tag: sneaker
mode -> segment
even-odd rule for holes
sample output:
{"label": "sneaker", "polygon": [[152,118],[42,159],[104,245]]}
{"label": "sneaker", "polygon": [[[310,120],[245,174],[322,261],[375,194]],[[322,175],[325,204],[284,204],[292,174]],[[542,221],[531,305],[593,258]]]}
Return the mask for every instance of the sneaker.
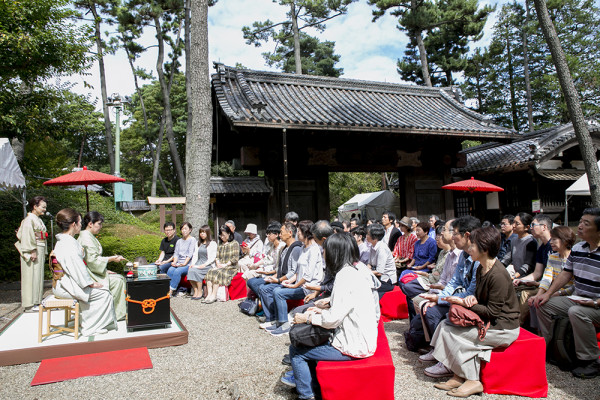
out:
{"label": "sneaker", "polygon": [[268,322],[264,322],[260,324],[259,323],[259,328],[262,329],[266,329],[271,327],[275,324],[274,323],[273,321],[266,321]]}
{"label": "sneaker", "polygon": [[29,313],[34,313],[39,312],[39,306],[37,305],[35,305],[31,307],[24,310],[24,312]]}
{"label": "sneaker", "polygon": [[295,376],[294,378],[293,372],[292,374],[288,376],[286,373],[281,379],[281,382],[286,385],[292,387],[296,387]]}
{"label": "sneaker", "polygon": [[598,364],[595,359],[586,363],[581,366],[576,368],[571,371],[573,376],[578,378],[585,379],[591,379],[599,375],[599,368]]}
{"label": "sneaker", "polygon": [[187,292],[185,291],[181,291],[177,292],[174,296],[175,297],[185,297],[187,296]]}
{"label": "sneaker", "polygon": [[283,327],[286,325],[282,325],[276,329],[270,331],[270,334],[273,336],[280,336],[289,333],[290,329],[290,327]]}
{"label": "sneaker", "polygon": [[288,371],[283,375],[287,377],[291,376],[294,376],[293,371],[294,370],[290,370]]}
{"label": "sneaker", "polygon": [[287,354],[285,354],[282,360],[282,364],[287,365],[291,365],[291,359],[289,353]]}
{"label": "sneaker", "polygon": [[451,371],[445,366],[440,362],[439,362],[434,365],[429,367],[424,370],[425,375],[435,378],[447,377],[451,377],[455,374]]}
{"label": "sneaker", "polygon": [[272,331],[278,328],[279,326],[275,323],[272,322],[270,326],[265,327],[264,329],[268,332]]}
{"label": "sneaker", "polygon": [[433,349],[427,353],[420,356],[419,355],[419,360],[422,362],[434,362],[438,361],[434,358],[433,353]]}
{"label": "sneaker", "polygon": [[266,318],[263,314],[263,316],[260,316],[256,317],[259,323],[263,323],[266,322]]}

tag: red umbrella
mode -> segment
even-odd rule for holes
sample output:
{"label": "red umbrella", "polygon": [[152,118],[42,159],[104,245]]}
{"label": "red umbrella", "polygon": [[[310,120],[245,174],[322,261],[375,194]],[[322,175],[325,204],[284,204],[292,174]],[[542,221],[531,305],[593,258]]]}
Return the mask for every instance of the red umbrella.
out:
{"label": "red umbrella", "polygon": [[472,176],[470,180],[465,180],[442,186],[442,189],[454,190],[459,191],[467,191],[471,193],[476,192],[497,192],[504,191],[504,189],[498,186],[482,181],[474,179]]}
{"label": "red umbrella", "polygon": [[119,182],[125,182],[124,178],[119,177],[95,171],[90,170],[89,171],[85,165],[82,170],[77,171],[55,178],[49,180],[43,183],[44,185],[53,186],[61,186],[84,185],[86,192],[86,198],[87,210],[89,213],[89,198],[87,188],[88,185],[95,184],[99,184]]}

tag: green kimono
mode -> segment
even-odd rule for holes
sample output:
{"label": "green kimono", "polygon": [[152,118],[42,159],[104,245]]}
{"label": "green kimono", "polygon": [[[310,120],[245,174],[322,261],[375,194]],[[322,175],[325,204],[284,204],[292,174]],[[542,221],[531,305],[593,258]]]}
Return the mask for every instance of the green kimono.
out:
{"label": "green kimono", "polygon": [[126,313],[125,279],[122,275],[114,273],[108,270],[107,267],[109,257],[102,256],[102,247],[100,243],[93,234],[86,230],[82,230],[77,240],[83,248],[85,253],[84,259],[87,265],[87,268],[93,280],[101,283],[110,290],[114,300],[114,304],[117,320],[124,320]]}
{"label": "green kimono", "polygon": [[[18,242],[14,244],[20,254],[21,268],[21,290],[22,306],[28,308],[41,303],[43,292],[43,283],[45,259],[47,254],[47,242],[46,244],[47,232],[46,227],[42,220],[36,215],[32,213],[28,213],[27,217],[22,221],[17,233]],[[31,258],[33,250],[37,252],[37,259],[33,262]]]}

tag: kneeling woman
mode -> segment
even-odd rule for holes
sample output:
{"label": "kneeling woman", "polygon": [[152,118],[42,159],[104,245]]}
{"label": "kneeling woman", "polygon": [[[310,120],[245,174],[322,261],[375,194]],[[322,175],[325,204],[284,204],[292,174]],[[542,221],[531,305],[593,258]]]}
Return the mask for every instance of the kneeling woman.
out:
{"label": "kneeling woman", "polygon": [[234,235],[230,228],[226,225],[222,225],[219,229],[219,237],[220,243],[217,248],[217,256],[215,261],[216,267],[208,271],[205,278],[207,286],[207,295],[205,303],[210,304],[216,302],[217,290],[220,285],[229,286],[233,277],[238,273],[238,265],[240,247],[237,241],[234,240]]}
{"label": "kneeling woman", "polygon": [[484,391],[480,379],[480,360],[490,361],[491,349],[499,347],[507,347],[516,340],[519,334],[519,304],[509,275],[503,264],[496,258],[500,245],[500,233],[493,225],[471,231],[471,245],[468,251],[472,259],[480,263],[476,273],[476,288],[475,295],[468,296],[463,299],[456,297],[447,297],[448,302],[466,307],[477,314],[485,323],[489,321],[490,325],[484,340],[480,341],[477,327],[463,327],[452,325],[448,319],[438,325],[431,342],[434,347],[433,356],[441,363],[439,368],[446,368],[453,372],[454,376],[446,382],[434,385],[437,389],[447,390],[448,395],[456,397],[465,397]]}
{"label": "kneeling woman", "polygon": [[377,342],[378,306],[376,288],[380,283],[373,275],[359,260],[359,250],[353,238],[348,233],[338,233],[329,237],[325,243],[325,257],[327,273],[335,279],[328,310],[312,306],[304,313],[295,315],[294,323],[309,323],[336,330],[328,343],[314,347],[298,347],[290,346],[290,357],[297,390],[301,399],[313,399],[319,390],[314,368],[310,368],[309,363],[322,360],[333,361],[344,361],[369,357],[375,353]]}
{"label": "kneeling woman", "polygon": [[56,217],[56,222],[63,232],[57,235],[57,242],[54,251],[57,260],[61,265],[65,276],[57,281],[53,293],[56,297],[77,299],[80,303],[81,315],[81,334],[86,337],[107,332],[107,328],[117,328],[117,321],[113,303],[113,298],[108,287],[99,282],[95,282],[90,275],[83,259],[84,253],[83,248],[74,237],[82,230],[81,216],[77,211],[68,208],[59,211]]}

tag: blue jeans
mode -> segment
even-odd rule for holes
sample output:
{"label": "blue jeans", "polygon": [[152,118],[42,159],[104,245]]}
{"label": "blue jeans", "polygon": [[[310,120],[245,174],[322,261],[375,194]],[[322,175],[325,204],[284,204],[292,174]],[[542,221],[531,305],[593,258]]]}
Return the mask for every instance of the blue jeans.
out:
{"label": "blue jeans", "polygon": [[287,313],[288,313],[287,303],[286,300],[291,299],[303,299],[305,296],[304,290],[301,287],[297,288],[288,288],[281,286],[273,290],[273,298],[275,305],[276,315],[276,319],[279,324],[284,323],[288,321]]}
{"label": "blue jeans", "polygon": [[259,290],[262,286],[266,284],[263,278],[261,277],[254,277],[256,278],[252,278],[247,281],[247,285],[258,297],[259,295]]}
{"label": "blue jeans", "polygon": [[293,372],[296,384],[296,389],[299,394],[299,399],[309,399],[315,396],[316,393],[320,393],[320,389],[316,375],[316,361],[346,361],[353,360],[353,358],[343,354],[328,343],[314,347],[296,347],[290,345],[289,350]]}
{"label": "blue jeans", "polygon": [[178,288],[180,282],[183,276],[187,274],[189,267],[189,262],[186,266],[180,267],[176,267],[170,266],[167,271],[167,275],[171,278],[170,283],[170,289],[174,291]]}
{"label": "blue jeans", "polygon": [[160,273],[166,274],[168,270],[171,266],[171,262],[167,262],[169,263],[164,263],[160,265],[159,264]]}
{"label": "blue jeans", "polygon": [[409,321],[415,317],[416,313],[412,299],[418,296],[423,293],[426,293],[426,290],[422,286],[417,279],[415,279],[407,283],[399,283],[400,288],[405,295],[406,295],[408,312],[409,312]]}
{"label": "blue jeans", "polygon": [[[260,298],[262,305],[264,314],[267,322],[270,322],[274,320],[276,316],[276,311],[274,305],[273,291],[277,288],[281,287],[281,285],[272,283],[266,284],[266,283],[259,287],[257,294]],[[249,283],[252,279],[248,281]]]}

